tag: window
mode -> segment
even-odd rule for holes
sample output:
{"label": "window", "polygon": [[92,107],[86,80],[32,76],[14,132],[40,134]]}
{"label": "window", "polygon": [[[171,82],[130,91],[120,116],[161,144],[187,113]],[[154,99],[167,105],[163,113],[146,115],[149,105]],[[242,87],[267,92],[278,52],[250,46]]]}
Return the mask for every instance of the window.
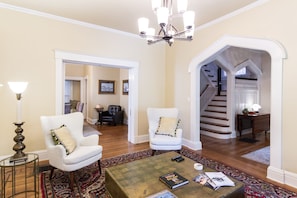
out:
{"label": "window", "polygon": [[246,74],[246,67],[243,68],[236,72],[235,76],[247,75]]}

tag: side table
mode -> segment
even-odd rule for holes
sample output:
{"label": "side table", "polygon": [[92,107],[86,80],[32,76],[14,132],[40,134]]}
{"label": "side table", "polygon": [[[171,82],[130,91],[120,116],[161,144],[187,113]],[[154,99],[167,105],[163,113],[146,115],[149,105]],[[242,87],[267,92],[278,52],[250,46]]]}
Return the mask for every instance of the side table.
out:
{"label": "side table", "polygon": [[102,125],[102,113],[104,109],[103,107],[99,108],[95,108],[98,113],[98,120],[96,124],[97,125]]}
{"label": "side table", "polygon": [[246,115],[238,114],[237,117],[237,128],[241,137],[242,130],[251,128],[252,130],[252,136],[254,140],[255,138],[257,133],[265,131],[265,133],[270,130],[270,114],[256,114]]}
{"label": "side table", "polygon": [[0,197],[3,198],[10,197],[14,197],[21,194],[23,195],[22,197],[35,197],[39,197],[39,170],[38,172],[39,164],[39,157],[37,154],[30,153],[26,154],[28,158],[26,160],[22,160],[10,162],[10,157],[4,159],[0,161],[1,177],[1,190]]}

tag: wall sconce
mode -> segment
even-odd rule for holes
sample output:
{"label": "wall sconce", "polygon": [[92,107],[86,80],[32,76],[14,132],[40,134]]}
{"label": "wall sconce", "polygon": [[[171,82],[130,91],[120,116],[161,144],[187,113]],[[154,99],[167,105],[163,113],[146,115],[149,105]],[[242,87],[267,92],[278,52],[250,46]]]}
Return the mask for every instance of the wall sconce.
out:
{"label": "wall sconce", "polygon": [[25,144],[24,146],[23,141],[25,138],[22,134],[23,130],[21,126],[24,124],[21,117],[21,95],[25,90],[27,87],[28,83],[26,82],[8,82],[8,84],[11,90],[16,94],[17,102],[17,121],[13,124],[17,127],[15,131],[16,132],[16,136],[14,137],[14,141],[17,143],[13,146],[13,150],[17,152],[10,158],[10,162],[21,161],[25,161],[27,160],[27,156],[23,151],[25,148]]}

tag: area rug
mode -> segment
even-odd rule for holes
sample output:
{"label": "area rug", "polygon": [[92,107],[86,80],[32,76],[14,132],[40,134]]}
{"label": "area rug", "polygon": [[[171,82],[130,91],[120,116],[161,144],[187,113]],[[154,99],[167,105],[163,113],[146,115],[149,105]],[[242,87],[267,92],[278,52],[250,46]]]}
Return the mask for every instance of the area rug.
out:
{"label": "area rug", "polygon": [[269,146],[262,148],[252,152],[243,155],[240,157],[243,157],[254,161],[268,165],[270,164],[270,146]]}
{"label": "area rug", "polygon": [[86,136],[95,135],[93,134],[98,135],[102,135],[102,133],[98,131],[98,130],[86,123],[84,123],[83,128],[83,135]]}
{"label": "area rug", "polygon": [[[76,172],[75,177],[75,183],[73,193],[69,187],[69,180],[68,175],[59,170],[55,170],[53,180],[49,179],[50,170],[45,170],[40,173],[41,180],[41,189],[43,198],[81,197],[92,198],[96,197],[101,198],[108,198],[110,197],[105,188],[105,168],[124,163],[148,157],[151,155],[151,149],[142,151],[102,160],[102,175],[99,174],[98,168],[96,163],[93,164]],[[222,171],[227,175],[245,183],[245,194],[246,198],[290,198],[297,197],[297,194],[288,190],[263,181],[222,163],[200,156],[197,152],[186,148],[181,150],[181,154],[192,159],[197,162],[204,164],[204,165],[217,171]]]}

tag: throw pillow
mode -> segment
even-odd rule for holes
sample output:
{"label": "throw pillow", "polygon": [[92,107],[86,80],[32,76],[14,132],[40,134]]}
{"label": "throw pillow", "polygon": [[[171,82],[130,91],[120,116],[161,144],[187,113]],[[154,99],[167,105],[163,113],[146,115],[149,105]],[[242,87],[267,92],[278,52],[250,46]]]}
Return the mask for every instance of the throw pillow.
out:
{"label": "throw pillow", "polygon": [[165,135],[175,137],[176,135],[176,129],[178,128],[179,120],[178,118],[170,117],[160,117],[159,124],[159,125],[155,134],[160,135]]}
{"label": "throw pillow", "polygon": [[53,138],[53,140],[56,145],[59,144],[64,146],[67,155],[73,152],[76,147],[76,142],[74,138],[72,137],[70,132],[68,128],[64,125],[62,125],[62,126],[56,129],[52,129],[51,132],[51,134]]}

